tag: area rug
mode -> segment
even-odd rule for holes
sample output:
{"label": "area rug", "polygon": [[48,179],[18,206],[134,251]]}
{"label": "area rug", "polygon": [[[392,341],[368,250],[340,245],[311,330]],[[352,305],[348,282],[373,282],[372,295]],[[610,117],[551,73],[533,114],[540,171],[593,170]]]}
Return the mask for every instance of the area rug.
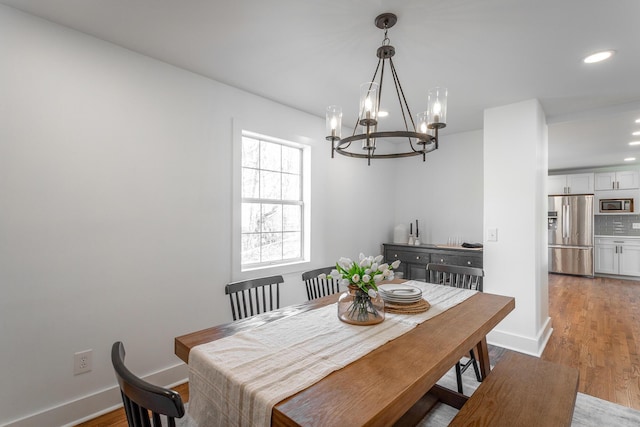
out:
{"label": "area rug", "polygon": [[[640,411],[629,408],[578,392],[572,422],[572,427],[606,427],[610,426],[623,427],[640,427]],[[454,408],[444,404],[439,403],[417,425],[421,427],[444,427],[448,425],[458,411]],[[469,395],[473,393],[479,385],[475,378],[474,370],[470,369],[463,374],[463,386],[465,394]],[[437,383],[454,391],[457,387],[454,369],[452,369]]]}

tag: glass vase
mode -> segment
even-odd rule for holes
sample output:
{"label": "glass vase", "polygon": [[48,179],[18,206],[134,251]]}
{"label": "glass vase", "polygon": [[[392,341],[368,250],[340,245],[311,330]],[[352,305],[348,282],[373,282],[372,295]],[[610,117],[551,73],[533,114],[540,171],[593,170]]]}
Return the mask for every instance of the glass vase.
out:
{"label": "glass vase", "polygon": [[380,323],[385,319],[384,301],[379,294],[373,298],[366,292],[354,285],[349,285],[348,290],[339,297],[338,304],[338,316],[340,320],[350,324],[361,325],[371,325]]}

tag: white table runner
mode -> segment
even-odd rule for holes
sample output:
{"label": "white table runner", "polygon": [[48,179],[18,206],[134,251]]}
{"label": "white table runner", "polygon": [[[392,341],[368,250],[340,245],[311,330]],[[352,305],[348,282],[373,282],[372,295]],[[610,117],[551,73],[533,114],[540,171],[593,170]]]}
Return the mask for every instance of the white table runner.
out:
{"label": "white table runner", "polygon": [[243,331],[222,339],[194,347],[189,353],[189,413],[199,426],[270,426],[273,406],[284,399],[314,384],[332,372],[347,365],[387,342],[400,336],[421,323],[464,301],[477,292],[415,281],[407,281],[423,290],[423,296],[432,306],[424,313],[407,315],[386,313],[384,322],[371,326],[357,326],[341,322],[337,317],[337,308],[334,304],[274,321],[248,331]]}

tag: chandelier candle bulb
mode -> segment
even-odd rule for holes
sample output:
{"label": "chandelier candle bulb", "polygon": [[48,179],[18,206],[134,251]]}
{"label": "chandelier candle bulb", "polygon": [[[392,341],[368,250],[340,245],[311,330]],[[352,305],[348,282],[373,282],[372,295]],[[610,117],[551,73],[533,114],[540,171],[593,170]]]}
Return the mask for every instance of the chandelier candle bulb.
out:
{"label": "chandelier candle bulb", "polygon": [[420,133],[427,134],[428,132],[428,113],[429,112],[425,111],[417,114],[418,132]]}
{"label": "chandelier candle bulb", "polygon": [[327,135],[331,135],[325,138],[329,140],[334,139],[339,139],[341,136],[342,107],[333,105],[328,107],[326,113],[326,121]]}
{"label": "chandelier candle bulb", "polygon": [[378,97],[379,85],[375,82],[366,82],[361,84],[360,89],[361,98],[360,105],[360,124],[366,127],[377,124]]}
{"label": "chandelier candle bulb", "polygon": [[428,111],[430,118],[428,119],[430,128],[438,128],[442,127],[446,124],[447,104],[447,97],[448,93],[447,88],[437,87],[429,90],[428,97]]}

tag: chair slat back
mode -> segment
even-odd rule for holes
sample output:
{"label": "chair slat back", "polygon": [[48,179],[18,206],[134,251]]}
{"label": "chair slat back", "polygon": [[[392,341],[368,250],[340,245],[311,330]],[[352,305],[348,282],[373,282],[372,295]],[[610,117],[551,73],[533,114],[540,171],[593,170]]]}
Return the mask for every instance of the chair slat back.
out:
{"label": "chair slat back", "polygon": [[326,267],[304,272],[302,275],[302,279],[305,283],[307,292],[308,301],[339,292],[339,282],[328,276],[325,280],[317,277],[323,273],[327,275],[332,271],[334,267]]}
{"label": "chair slat back", "polygon": [[232,314],[234,321],[279,308],[279,285],[285,281],[281,275],[246,280],[230,283],[225,286],[225,294],[229,295]]}
{"label": "chair slat back", "polygon": [[427,270],[427,278],[430,283],[433,283],[460,288],[483,291],[483,287],[481,278],[485,275],[481,268],[441,264],[429,263],[426,268]]}
{"label": "chair slat back", "polygon": [[[175,419],[183,417],[186,412],[180,394],[172,390],[163,388],[149,383],[136,376],[128,370],[124,364],[125,350],[122,342],[117,342],[112,345],[111,358],[119,386],[129,427],[163,427],[162,418],[166,420],[166,426],[175,427]],[[151,419],[148,413],[151,412]]]}

